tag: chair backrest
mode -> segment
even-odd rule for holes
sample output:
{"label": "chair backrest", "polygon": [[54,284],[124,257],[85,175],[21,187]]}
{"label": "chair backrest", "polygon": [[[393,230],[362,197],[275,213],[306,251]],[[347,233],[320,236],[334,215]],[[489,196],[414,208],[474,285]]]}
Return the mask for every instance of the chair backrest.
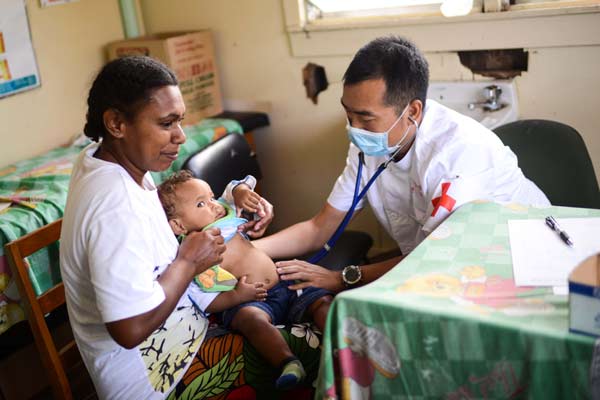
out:
{"label": "chair backrest", "polygon": [[81,359],[74,340],[72,339],[58,349],[48,327],[44,316],[65,304],[65,291],[62,282],[37,297],[35,293],[29,275],[29,264],[25,258],[59,240],[62,220],[61,218],[5,245],[6,254],[21,295],[21,299],[27,313],[28,319],[35,341],[38,350],[48,376],[54,396],[58,399],[72,399],[72,394],[65,370],[65,366],[70,366],[75,364]]}
{"label": "chair backrest", "polygon": [[220,195],[231,180],[238,179],[242,179],[248,174],[252,175],[258,180],[262,178],[262,174],[255,154],[242,134],[230,133],[221,138],[202,149],[197,153],[189,157],[183,164],[182,169],[190,170],[195,177],[205,180],[211,187],[216,196]]}
{"label": "chair backrest", "polygon": [[545,120],[523,120],[510,123],[499,127],[494,130],[503,143],[509,147],[518,156],[518,163],[524,174],[535,183],[546,194],[552,205],[592,208],[600,208],[600,191],[592,163],[584,142],[578,132],[570,126],[558,122]]}

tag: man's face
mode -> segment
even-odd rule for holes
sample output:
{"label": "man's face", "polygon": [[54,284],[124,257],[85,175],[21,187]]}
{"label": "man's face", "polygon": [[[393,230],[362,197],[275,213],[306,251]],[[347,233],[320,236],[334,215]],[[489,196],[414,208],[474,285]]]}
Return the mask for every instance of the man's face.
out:
{"label": "man's face", "polygon": [[[345,109],[348,120],[351,126],[373,132],[385,132],[392,126],[399,116],[396,111],[395,107],[385,105],[383,100],[386,92],[386,86],[383,79],[372,79],[349,85],[344,85],[341,101],[342,105]],[[408,109],[402,119],[393,127],[388,136],[388,146],[393,146],[401,139],[404,133],[412,124],[407,117],[409,111]]]}
{"label": "man's face", "polygon": [[209,185],[204,181],[197,179],[191,179],[181,184],[175,191],[176,199],[176,217],[184,229],[184,232],[199,231],[203,228],[226,215],[226,210],[214,197],[213,193]]}

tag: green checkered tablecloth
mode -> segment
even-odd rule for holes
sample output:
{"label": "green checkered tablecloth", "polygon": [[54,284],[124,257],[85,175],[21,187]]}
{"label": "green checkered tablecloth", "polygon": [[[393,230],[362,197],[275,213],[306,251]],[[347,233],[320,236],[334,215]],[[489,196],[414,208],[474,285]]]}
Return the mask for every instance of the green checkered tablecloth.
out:
{"label": "green checkered tablecloth", "polygon": [[[0,169],[0,226],[0,334],[25,317],[19,302],[20,297],[4,253],[4,245],[13,240],[61,217],[66,203],[67,193],[72,166],[83,146],[72,146],[55,149],[41,156],[19,162]],[[188,157],[218,138],[229,132],[244,133],[238,121],[227,119],[206,119],[197,124],[183,128],[188,139],[180,148],[179,157],[168,170],[152,174],[155,182],[160,183],[169,175],[180,168]],[[36,293],[41,294],[61,280],[58,263],[58,244],[29,256],[30,274]]]}
{"label": "green checkered tablecloth", "polygon": [[507,221],[513,219],[542,219],[549,214],[570,218],[600,216],[600,211],[560,207],[540,208],[482,202],[466,204],[456,211],[407,257],[380,279],[366,286],[339,294],[332,304],[325,333],[317,398],[366,399],[501,399],[513,398],[568,399],[590,398],[589,371],[594,341],[591,337],[568,333],[568,296],[554,295],[551,288],[515,287],[513,278]]}

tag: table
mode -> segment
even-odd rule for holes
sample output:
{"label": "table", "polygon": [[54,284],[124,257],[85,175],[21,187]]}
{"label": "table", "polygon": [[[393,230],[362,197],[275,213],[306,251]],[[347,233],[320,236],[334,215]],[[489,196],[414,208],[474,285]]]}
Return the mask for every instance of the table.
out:
{"label": "table", "polygon": [[542,218],[550,214],[560,217],[579,217],[600,216],[600,210],[557,207],[540,208],[482,202],[466,204],[456,211],[400,263],[376,282],[338,295],[332,304],[325,331],[316,398],[369,399],[460,399],[503,398],[575,399],[591,397],[588,379],[594,337],[568,333],[568,296],[553,295],[551,288],[515,287],[513,279],[507,220]]}

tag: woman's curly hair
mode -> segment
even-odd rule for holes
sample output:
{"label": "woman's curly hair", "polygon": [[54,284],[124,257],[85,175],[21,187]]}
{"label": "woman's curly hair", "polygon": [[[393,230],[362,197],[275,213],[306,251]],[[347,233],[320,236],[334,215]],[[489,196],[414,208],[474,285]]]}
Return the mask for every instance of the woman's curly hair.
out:
{"label": "woman's curly hair", "polygon": [[150,101],[153,91],[164,86],[179,85],[176,76],[166,65],[152,58],[145,56],[128,56],[116,59],[106,64],[97,75],[89,92],[87,102],[88,108],[84,130],[85,135],[96,141],[108,134],[104,122],[103,117],[105,110],[114,109],[124,114],[125,118],[132,120],[143,105]]}

